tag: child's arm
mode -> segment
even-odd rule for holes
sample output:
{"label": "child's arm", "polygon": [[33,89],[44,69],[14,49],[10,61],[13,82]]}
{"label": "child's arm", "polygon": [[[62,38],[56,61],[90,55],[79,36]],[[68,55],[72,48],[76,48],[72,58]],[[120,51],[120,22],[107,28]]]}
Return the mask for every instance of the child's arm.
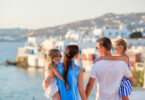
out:
{"label": "child's arm", "polygon": [[[54,68],[53,71],[56,76],[64,82],[65,82],[64,78],[62,76],[57,70],[57,68]],[[67,82],[66,87],[66,89],[69,89],[69,86]]]}
{"label": "child's arm", "polygon": [[43,88],[45,91],[48,87],[48,85],[52,77],[48,76],[44,79],[43,84]]}
{"label": "child's arm", "polygon": [[97,61],[105,59],[103,60],[122,60],[126,62],[128,65],[128,57],[124,56],[102,56],[93,61],[93,63],[97,62]]}
{"label": "child's arm", "polygon": [[57,70],[58,69],[54,68],[53,71],[56,76],[64,82],[65,82],[65,81],[61,75]]}

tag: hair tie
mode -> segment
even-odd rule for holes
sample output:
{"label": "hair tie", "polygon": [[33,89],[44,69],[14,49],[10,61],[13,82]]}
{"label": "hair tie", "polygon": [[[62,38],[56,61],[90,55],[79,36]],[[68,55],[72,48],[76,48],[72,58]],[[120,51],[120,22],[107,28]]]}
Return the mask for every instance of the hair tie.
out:
{"label": "hair tie", "polygon": [[70,55],[69,54],[66,55],[69,59]]}

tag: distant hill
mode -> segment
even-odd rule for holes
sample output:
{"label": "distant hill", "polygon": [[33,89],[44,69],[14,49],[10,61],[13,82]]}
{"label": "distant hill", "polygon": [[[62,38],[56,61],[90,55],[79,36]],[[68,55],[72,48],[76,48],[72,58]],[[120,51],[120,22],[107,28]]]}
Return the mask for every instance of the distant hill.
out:
{"label": "distant hill", "polygon": [[8,35],[21,37],[25,38],[29,36],[42,36],[49,37],[51,35],[63,35],[70,29],[80,30],[81,29],[85,29],[86,32],[84,33],[87,33],[91,27],[96,27],[100,28],[106,26],[110,27],[111,28],[118,28],[120,24],[126,24],[128,25],[128,29],[131,30],[138,27],[144,27],[145,29],[145,12],[143,13],[136,13],[120,14],[108,13],[98,17],[90,19],[78,21],[66,24],[60,25],[54,27],[50,27],[42,28],[34,30],[20,29],[5,29],[7,30],[0,29],[0,36],[9,34]]}
{"label": "distant hill", "polygon": [[11,29],[0,29],[0,41],[22,41],[26,40],[27,37],[24,35],[29,31],[27,29],[13,28]]}
{"label": "distant hill", "polygon": [[[126,24],[128,25],[128,29],[131,30],[137,27],[145,27],[145,13],[137,13],[121,14],[108,13],[106,14],[105,14],[101,16],[95,18],[84,20],[79,21],[66,24],[62,25],[61,25],[54,27],[43,28],[35,30],[29,30],[27,35],[37,36],[42,35],[47,35],[45,36],[54,35],[61,35],[66,33],[69,29],[73,29],[77,30],[81,28],[97,27],[100,28],[105,26],[109,26],[111,28],[118,28],[120,24]],[[28,33],[33,33],[31,34]]]}

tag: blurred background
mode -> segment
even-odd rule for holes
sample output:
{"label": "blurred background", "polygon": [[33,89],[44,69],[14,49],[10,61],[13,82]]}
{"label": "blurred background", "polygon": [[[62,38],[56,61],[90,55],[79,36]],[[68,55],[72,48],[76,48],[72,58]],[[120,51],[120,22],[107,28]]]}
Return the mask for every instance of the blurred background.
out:
{"label": "blurred background", "polygon": [[[88,81],[88,77],[92,64],[93,60],[99,57],[99,55],[95,48],[97,44],[96,40],[102,37],[109,37],[113,43],[117,39],[123,38],[126,41],[128,46],[127,50],[130,60],[130,69],[135,77],[136,83],[133,87],[133,91],[130,97],[131,100],[144,100],[145,86],[145,79],[144,81],[145,73],[145,5],[144,7],[145,1],[143,0],[101,0],[36,0],[0,0],[0,66],[0,100],[49,100],[44,96],[44,92],[42,88],[42,81],[44,77],[44,66],[46,62],[48,50],[52,48],[58,48],[64,56],[64,50],[68,44],[75,44],[79,45],[81,52],[80,59],[75,62],[82,67],[84,71],[84,86],[85,88]],[[90,100],[94,100],[97,87],[96,84],[89,99]],[[114,51],[111,52],[114,54]]]}

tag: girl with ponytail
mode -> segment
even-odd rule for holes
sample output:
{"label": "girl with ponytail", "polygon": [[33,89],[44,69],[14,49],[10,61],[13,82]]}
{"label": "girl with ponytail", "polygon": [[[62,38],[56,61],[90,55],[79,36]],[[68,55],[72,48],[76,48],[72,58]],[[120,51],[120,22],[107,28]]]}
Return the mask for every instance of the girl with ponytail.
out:
{"label": "girl with ponytail", "polygon": [[[65,81],[65,83],[63,82],[58,78],[57,79],[58,87],[60,92],[61,98],[63,100],[79,100],[79,92],[80,94],[80,95],[82,99],[82,100],[86,100],[86,96],[83,85],[83,71],[80,66],[76,65],[74,60],[77,60],[79,58],[80,54],[79,47],[76,45],[68,45],[65,50],[65,54],[64,58],[63,63],[59,63],[57,68],[58,72],[62,75]],[[65,86],[66,86],[68,82],[69,86],[69,90],[66,90]]]}
{"label": "girl with ponytail", "polygon": [[[45,71],[46,69],[45,74],[45,78],[43,82],[43,87],[45,91],[45,96],[48,98],[52,97],[54,100],[61,100],[57,84],[56,80],[56,76],[62,80],[64,83],[65,81],[62,76],[58,73],[57,68],[58,63],[62,60],[61,59],[62,56],[59,50],[57,49],[51,49],[48,53],[48,61],[50,61],[46,64]],[[68,89],[69,87],[67,83],[66,84],[66,88]]]}

